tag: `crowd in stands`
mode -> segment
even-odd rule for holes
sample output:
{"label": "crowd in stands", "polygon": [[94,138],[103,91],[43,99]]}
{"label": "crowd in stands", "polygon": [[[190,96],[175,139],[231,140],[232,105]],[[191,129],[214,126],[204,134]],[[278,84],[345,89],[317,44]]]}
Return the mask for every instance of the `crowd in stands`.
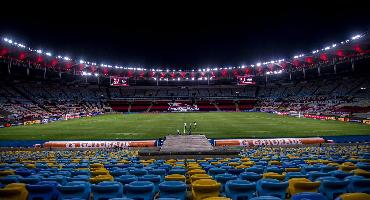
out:
{"label": "crowd in stands", "polygon": [[292,83],[288,84],[275,84],[244,86],[233,85],[195,86],[182,87],[150,86],[114,87],[87,85],[66,85],[18,82],[3,84],[0,89],[0,121],[16,121],[21,122],[38,119],[56,119],[95,115],[112,110],[122,112],[167,112],[171,101],[188,105],[197,105],[200,111],[236,111],[257,110],[265,112],[286,112],[305,113],[324,115],[357,115],[366,118],[370,117],[370,79],[366,77],[358,78],[344,77],[330,80]]}

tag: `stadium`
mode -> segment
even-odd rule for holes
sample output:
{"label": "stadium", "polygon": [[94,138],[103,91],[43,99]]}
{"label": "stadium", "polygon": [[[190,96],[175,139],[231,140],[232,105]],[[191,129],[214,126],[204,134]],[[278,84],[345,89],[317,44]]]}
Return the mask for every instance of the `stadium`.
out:
{"label": "stadium", "polygon": [[[106,61],[111,51],[101,50],[104,57],[84,55],[91,46],[84,44],[81,52],[65,53],[56,46],[29,41],[5,33],[1,35],[0,52],[0,200],[14,200],[111,199],[176,200],[226,199],[239,200],[281,200],[285,199],[330,200],[370,199],[370,33],[365,24],[361,32],[322,45],[310,44],[300,49],[309,49],[288,57],[280,56],[270,59],[260,59],[256,62],[236,64],[173,64],[118,64]],[[74,44],[59,40],[63,50],[66,46],[78,49]],[[63,33],[59,35],[50,35],[50,41],[58,37],[64,38]],[[165,50],[158,47],[158,52],[177,51],[177,49]],[[190,62],[195,53],[186,58]],[[114,50],[117,55],[126,53]],[[308,38],[319,36],[303,35]],[[96,49],[105,47],[97,45]]]}

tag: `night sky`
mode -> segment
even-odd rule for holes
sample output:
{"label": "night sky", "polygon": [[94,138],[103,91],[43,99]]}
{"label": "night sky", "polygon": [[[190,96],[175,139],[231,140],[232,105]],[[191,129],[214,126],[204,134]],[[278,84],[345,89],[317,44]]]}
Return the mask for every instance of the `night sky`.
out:
{"label": "night sky", "polygon": [[111,10],[103,9],[99,12],[86,9],[58,10],[54,7],[43,12],[38,11],[13,13],[1,13],[0,34],[22,42],[29,46],[49,50],[55,55],[69,56],[77,60],[82,59],[95,62],[116,65],[164,66],[174,68],[191,68],[199,66],[229,66],[247,64],[254,64],[259,61],[265,61],[291,57],[296,54],[313,50],[349,38],[353,35],[370,29],[370,14],[366,5],[347,5],[333,6],[307,2],[305,6],[290,3],[285,5],[273,5],[268,8],[262,7],[248,7],[244,4],[236,5],[203,6],[191,5],[180,5],[168,7],[134,6]]}

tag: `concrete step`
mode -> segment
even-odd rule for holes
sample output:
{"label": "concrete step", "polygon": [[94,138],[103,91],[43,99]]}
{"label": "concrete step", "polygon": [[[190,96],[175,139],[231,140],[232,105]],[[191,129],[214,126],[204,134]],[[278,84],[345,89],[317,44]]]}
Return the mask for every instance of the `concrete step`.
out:
{"label": "concrete step", "polygon": [[212,151],[213,147],[209,142],[205,135],[179,135],[173,136],[169,135],[171,136],[167,136],[160,150],[160,151],[169,152],[180,152],[199,151]]}

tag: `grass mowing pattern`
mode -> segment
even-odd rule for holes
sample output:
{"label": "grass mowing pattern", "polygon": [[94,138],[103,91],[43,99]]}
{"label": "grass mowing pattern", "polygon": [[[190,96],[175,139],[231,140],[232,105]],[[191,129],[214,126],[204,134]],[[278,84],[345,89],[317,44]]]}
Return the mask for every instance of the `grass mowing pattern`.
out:
{"label": "grass mowing pattern", "polygon": [[155,139],[170,134],[175,134],[177,129],[183,132],[183,123],[197,122],[197,128],[193,130],[193,134],[205,134],[209,138],[220,138],[285,137],[331,136],[332,135],[365,135],[370,134],[370,125],[351,123],[336,121],[323,121],[311,119],[288,117],[265,113],[253,113],[211,112],[209,113],[172,113],[150,114],[116,114],[104,115],[90,118],[76,119],[65,121],[60,121],[48,124],[13,127],[0,129],[0,140],[94,140],[117,139]]}

